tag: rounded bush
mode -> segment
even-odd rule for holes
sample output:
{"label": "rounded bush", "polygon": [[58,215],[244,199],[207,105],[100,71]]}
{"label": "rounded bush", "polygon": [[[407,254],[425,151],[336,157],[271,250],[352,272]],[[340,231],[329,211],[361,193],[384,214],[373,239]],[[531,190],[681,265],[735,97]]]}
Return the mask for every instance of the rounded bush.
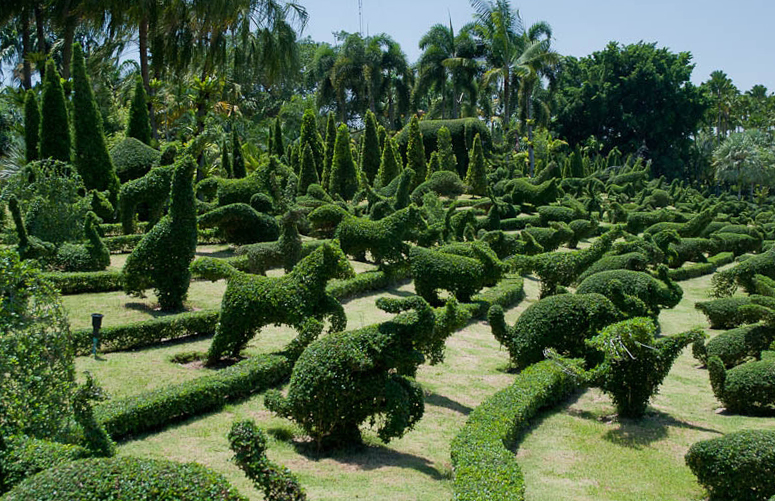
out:
{"label": "rounded bush", "polygon": [[133,137],[128,137],[114,146],[110,151],[110,154],[115,167],[116,172],[122,184],[131,180],[140,178],[146,174],[154,167],[160,164],[161,157],[161,153],[148,145]]}
{"label": "rounded bush", "polygon": [[740,501],[758,501],[768,499],[775,494],[775,477],[772,473],[775,468],[775,430],[743,430],[693,444],[685,456],[686,463],[697,478],[700,484],[704,486],[714,499],[726,499]]}
{"label": "rounded bush", "polygon": [[711,357],[719,357],[728,369],[744,362],[749,358],[760,358],[761,352],[767,349],[775,338],[775,329],[770,326],[757,324],[740,327],[723,332],[712,339],[705,344],[703,361]]}
{"label": "rounded bush", "polygon": [[578,294],[597,293],[602,294],[611,299],[620,310],[632,316],[657,316],[661,308],[671,308],[676,306],[681,300],[683,293],[682,289],[668,277],[666,267],[662,266],[660,270],[660,280],[645,272],[626,270],[617,270],[603,271],[587,277],[579,286],[577,290]]}
{"label": "rounded bush", "polygon": [[770,411],[775,403],[775,360],[765,360],[745,363],[729,370],[725,369],[722,360],[717,357],[710,357],[708,361],[708,369],[712,387],[716,398],[724,404],[728,411],[743,414],[759,414],[766,411]]}
{"label": "rounded bush", "polygon": [[713,300],[695,303],[695,308],[703,312],[706,316],[712,329],[730,329],[746,323],[746,317],[743,312],[743,307],[752,304],[750,297],[742,296],[737,296],[728,298],[721,298]]}
{"label": "rounded bush", "polygon": [[167,499],[179,501],[241,501],[246,500],[221,475],[196,463],[180,463],[164,460],[143,459],[131,457],[121,457],[108,459],[87,459],[63,464],[44,471],[23,481],[3,497],[3,501],[61,501],[114,499],[124,501],[146,501],[152,499]]}

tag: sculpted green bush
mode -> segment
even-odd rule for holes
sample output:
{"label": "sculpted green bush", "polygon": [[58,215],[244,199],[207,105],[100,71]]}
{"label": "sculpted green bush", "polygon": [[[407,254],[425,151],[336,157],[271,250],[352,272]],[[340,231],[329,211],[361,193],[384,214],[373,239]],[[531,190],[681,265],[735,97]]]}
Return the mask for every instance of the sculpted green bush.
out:
{"label": "sculpted green bush", "polygon": [[703,312],[706,316],[712,329],[730,329],[741,325],[748,322],[749,318],[744,312],[743,307],[752,304],[751,298],[744,296],[734,296],[736,297],[722,298],[701,302],[695,303],[695,308]]}
{"label": "sculpted green bush", "polygon": [[450,292],[461,302],[470,302],[471,296],[486,286],[494,286],[506,270],[506,267],[486,244],[476,243],[472,244],[459,244],[452,246],[445,246],[438,250],[431,250],[420,247],[414,247],[408,252],[416,293],[432,304],[441,304],[437,291],[442,290]]}
{"label": "sculpted green bush", "polygon": [[109,151],[117,174],[122,184],[141,177],[148,173],[153,167],[158,166],[161,158],[161,153],[133,137],[128,137],[117,144]]}
{"label": "sculpted green bush", "polygon": [[595,262],[575,280],[579,283],[583,282],[587,277],[603,271],[618,270],[623,269],[637,271],[645,271],[649,263],[648,259],[641,252],[631,252],[626,254],[616,255],[608,255],[604,256]]}
{"label": "sculpted green bush", "polygon": [[359,426],[371,418],[380,416],[377,432],[380,439],[385,442],[401,437],[417,423],[424,413],[424,397],[422,388],[413,378],[418,366],[425,360],[424,353],[439,353],[447,336],[466,321],[466,316],[461,316],[454,302],[450,302],[438,316],[424,300],[416,296],[404,299],[381,298],[376,301],[379,308],[390,313],[409,311],[386,322],[352,331],[332,334],[311,343],[301,355],[294,367],[286,398],[277,391],[267,392],[266,405],[270,410],[295,421],[322,447],[340,447],[361,441]]}
{"label": "sculpted green bush", "polygon": [[712,499],[726,499],[740,501],[760,501],[768,499],[775,494],[775,478],[771,473],[775,466],[775,430],[742,430],[692,444],[685,456],[686,463],[703,486],[707,489]]}
{"label": "sculpted green bush", "polygon": [[135,216],[138,205],[142,204],[147,207],[149,219],[149,226],[156,224],[162,216],[169,199],[170,189],[174,168],[173,166],[152,168],[150,172],[138,179],[130,181],[122,185],[119,195],[119,209],[123,231],[126,236],[135,233]]}
{"label": "sculpted green bush", "polygon": [[277,240],[280,233],[279,224],[273,216],[254,210],[251,206],[241,203],[236,203],[217,208],[198,217],[197,221],[200,228],[218,228],[228,242],[240,245]]}
{"label": "sculpted green bush", "polygon": [[190,277],[189,265],[194,258],[197,242],[197,224],[193,188],[194,160],[189,156],[184,156],[175,163],[171,185],[169,214],[148,232],[127,259],[123,270],[125,291],[132,294],[142,294],[145,289],[153,287],[163,310],[177,310],[182,309],[189,285]]}
{"label": "sculpted green bush", "polygon": [[712,388],[717,399],[722,402],[729,412],[755,415],[771,410],[775,404],[775,360],[764,360],[744,363],[728,370],[724,367],[724,363],[718,356],[708,357],[707,365]]}
{"label": "sculpted green bush", "polygon": [[741,364],[750,359],[760,359],[762,351],[767,350],[775,338],[775,329],[769,325],[753,324],[740,327],[723,332],[719,334],[706,343],[695,343],[693,349],[694,357],[705,364],[708,358],[719,357],[727,369]]}
{"label": "sculpted green bush", "polygon": [[652,316],[656,318],[661,308],[673,308],[679,303],[683,295],[683,289],[669,278],[667,267],[661,265],[658,270],[659,279],[645,272],[626,270],[618,270],[604,271],[590,276],[583,281],[576,290],[578,294],[597,293],[602,294],[609,298],[620,310],[630,316]]}
{"label": "sculpted green bush", "polygon": [[392,214],[378,221],[372,221],[364,218],[348,217],[343,218],[336,228],[335,237],[339,239],[342,250],[348,255],[360,260],[365,259],[365,255],[368,251],[373,261],[380,264],[384,261],[391,262],[401,261],[408,252],[408,245],[404,242],[411,239],[414,231],[425,228],[426,224],[422,217],[420,210],[416,206],[412,205]]}
{"label": "sculpted green bush", "polygon": [[527,308],[517,320],[514,326],[508,326],[505,321],[503,310],[498,305],[489,309],[488,318],[493,334],[498,341],[508,349],[513,364],[518,370],[544,359],[544,349],[553,348],[558,352],[573,357],[582,357],[589,354],[590,350],[584,343],[585,339],[593,336],[602,328],[621,319],[622,315],[610,300],[599,294],[563,294],[542,299]]}
{"label": "sculpted green bush", "polygon": [[[228,275],[228,285],[222,300],[220,322],[207,355],[209,365],[215,364],[223,355],[237,356],[254,334],[263,327],[270,324],[283,324],[301,330],[308,321],[319,321],[324,317],[331,317],[331,332],[344,330],[347,321],[341,304],[325,290],[327,282],[334,278],[351,278],[354,273],[344,254],[335,244],[325,244],[298,263],[292,272],[277,278],[248,275],[226,265],[222,267]],[[197,265],[204,266],[208,261],[200,259]]]}
{"label": "sculpted green bush", "polygon": [[75,244],[65,243],[57,249],[56,261],[56,265],[65,271],[73,272],[90,271],[102,271],[110,265],[110,253],[97,232],[98,218],[93,212],[88,212],[84,222],[84,233],[87,239],[86,244]]}
{"label": "sculpted green bush", "polygon": [[524,229],[523,232],[529,234],[546,252],[550,252],[556,250],[564,243],[570,241],[573,237],[573,232],[567,224],[554,222],[548,228],[538,227],[529,227]]}

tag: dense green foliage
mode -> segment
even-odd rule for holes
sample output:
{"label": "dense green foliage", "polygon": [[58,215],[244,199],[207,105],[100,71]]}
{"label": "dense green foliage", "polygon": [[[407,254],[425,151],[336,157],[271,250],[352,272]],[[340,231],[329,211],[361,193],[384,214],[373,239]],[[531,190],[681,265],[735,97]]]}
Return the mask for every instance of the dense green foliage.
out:
{"label": "dense green foliage", "polygon": [[130,456],[110,459],[88,459],[61,464],[29,478],[18,485],[5,496],[3,500],[71,501],[77,499],[120,499],[124,501],[142,501],[150,499],[173,499],[181,501],[240,501],[244,500],[222,476],[196,463],[183,464],[165,460],[135,458]]}
{"label": "dense green foliage", "polygon": [[769,326],[758,324],[753,324],[740,327],[720,333],[706,343],[698,342],[693,348],[693,352],[696,358],[705,364],[710,357],[718,357],[728,369],[729,368],[739,365],[750,359],[760,359],[762,351],[767,350],[775,337],[775,329]]}
{"label": "dense green foliage", "polygon": [[138,78],[136,82],[130,107],[126,131],[126,138],[134,138],[147,145],[151,145],[151,128],[149,118],[146,92],[142,80]]}
{"label": "dense green foliage", "polygon": [[425,180],[427,172],[427,161],[421,132],[417,115],[414,115],[410,121],[409,126],[409,135],[406,153],[407,162],[406,163],[406,168],[410,168],[416,172],[416,180],[411,189],[413,189]]}
{"label": "dense green foliage", "polygon": [[70,126],[64,93],[56,67],[53,61],[49,60],[46,64],[45,80],[43,86],[41,105],[40,136],[40,158],[45,160],[49,158],[65,162],[69,162],[71,158],[71,147]]}
{"label": "dense green foliage", "polygon": [[199,228],[210,228],[217,227],[227,242],[239,245],[277,240],[280,232],[279,224],[273,216],[257,211],[249,205],[242,203],[235,203],[216,208],[198,217],[197,221]]}
{"label": "dense green foliage", "polygon": [[102,271],[110,265],[110,253],[108,249],[97,232],[98,218],[93,212],[87,212],[84,224],[84,231],[87,241],[85,244],[74,244],[66,243],[59,247],[55,258],[56,266],[65,271],[85,272],[90,271]]}
{"label": "dense green foliage", "polygon": [[4,457],[0,462],[3,463],[4,487],[0,481],[0,495],[26,478],[53,467],[90,456],[92,454],[86,449],[76,445],[65,444],[22,436],[6,437],[7,451],[4,451]]}
{"label": "dense green foliage", "polygon": [[245,162],[242,151],[242,145],[236,130],[232,132],[232,161],[231,166],[232,170],[232,174],[235,179],[240,179],[245,178],[247,174],[246,169]]}
{"label": "dense green foliage", "polygon": [[726,371],[724,364],[720,358],[714,356],[707,359],[707,363],[709,375],[714,394],[719,401],[723,403],[729,412],[744,414],[760,414],[772,409],[775,404],[775,360],[766,360],[747,362]]}
{"label": "dense green foliage", "polygon": [[122,185],[119,197],[119,209],[123,232],[126,236],[135,233],[135,218],[138,205],[143,204],[147,207],[147,212],[149,220],[149,227],[155,225],[161,218],[168,201],[174,168],[170,166],[153,168],[143,177],[128,182]]}
{"label": "dense green foliage", "polygon": [[736,297],[722,298],[696,303],[695,308],[703,312],[706,316],[712,329],[730,329],[746,323],[748,318],[741,308],[751,304],[751,298],[744,296],[734,296]]}
{"label": "dense green foliage", "polygon": [[344,217],[338,224],[335,235],[340,242],[341,247],[345,254],[352,256],[359,260],[364,260],[367,251],[369,253],[373,261],[379,264],[384,261],[391,262],[400,261],[408,252],[408,246],[404,241],[409,239],[413,231],[424,227],[425,223],[421,216],[420,210],[416,206],[412,205],[392,214],[378,221],[372,221],[364,218]]}
{"label": "dense green foliage", "polygon": [[110,151],[111,158],[117,174],[121,183],[126,183],[132,180],[140,178],[147,174],[154,167],[160,164],[161,153],[138,140],[132,137],[128,137],[114,146]]}
{"label": "dense green foliage", "polygon": [[473,195],[477,195],[481,196],[485,195],[487,186],[486,169],[480,134],[477,134],[474,139],[473,145],[471,149],[465,181],[465,183],[468,187],[468,192]]}
{"label": "dense green foliage", "polygon": [[768,430],[742,430],[693,444],[685,456],[686,463],[697,477],[699,483],[705,487],[714,499],[732,499],[740,501],[760,501],[768,499],[775,494],[775,480],[771,474],[775,464],[775,432]]}
{"label": "dense green foliage", "polygon": [[39,158],[40,126],[41,117],[40,110],[36,93],[32,90],[28,90],[25,95],[24,113],[25,147],[25,158],[28,163]]}
{"label": "dense green foliage", "polygon": [[328,191],[331,196],[339,195],[345,200],[351,200],[358,188],[358,175],[350,147],[350,138],[349,131],[346,125],[343,124],[338,127],[336,138],[329,182]]}
{"label": "dense green foliage", "polygon": [[506,500],[519,501],[524,500],[525,487],[524,478],[512,447],[521,431],[527,428],[531,418],[541,410],[562,401],[577,388],[577,380],[552,361],[543,361],[528,367],[519,374],[512,385],[490,397],[472,412],[463,428],[454,439],[451,446],[451,455],[454,474],[454,499],[462,501]]}
{"label": "dense green foliage", "polygon": [[379,169],[381,161],[381,150],[377,130],[377,124],[375,115],[371,111],[367,111],[365,121],[365,128],[362,139],[360,152],[359,156],[361,176],[365,176],[365,180],[368,184],[373,185]]}
{"label": "dense green foliage", "polygon": [[187,155],[176,161],[172,177],[170,196],[170,212],[146,234],[127,260],[123,269],[125,291],[140,295],[145,289],[153,287],[162,310],[177,310],[182,309],[190,281],[189,263],[193,260],[197,242],[197,223],[194,203],[193,178],[195,166],[193,159]]}
{"label": "dense green foliage", "polygon": [[251,421],[244,421],[240,422],[234,422],[228,436],[230,447],[235,454],[234,461],[264,494],[264,498],[268,501],[303,501],[307,499],[306,495],[295,477],[287,468],[281,467],[270,461],[266,456],[267,438],[264,432]]}

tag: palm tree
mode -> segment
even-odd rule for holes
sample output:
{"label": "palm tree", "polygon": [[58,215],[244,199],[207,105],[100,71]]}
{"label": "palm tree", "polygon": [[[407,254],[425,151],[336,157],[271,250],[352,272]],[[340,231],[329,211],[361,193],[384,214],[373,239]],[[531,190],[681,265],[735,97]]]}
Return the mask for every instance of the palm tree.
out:
{"label": "palm tree", "polygon": [[456,36],[450,20],[449,27],[439,24],[433,25],[418,43],[423,52],[418,62],[418,81],[415,89],[416,97],[423,96],[432,91],[441,97],[441,115],[443,119],[447,110],[447,101],[452,103],[451,118],[458,118],[460,101],[456,96],[467,94],[472,108],[477,98],[477,89],[474,78],[480,69],[474,58],[476,54],[476,47],[470,33],[472,26],[468,25]]}
{"label": "palm tree", "polygon": [[712,108],[715,113],[715,122],[717,144],[720,143],[722,137],[726,137],[732,125],[732,117],[735,101],[739,93],[738,89],[734,85],[731,79],[723,71],[717,70],[712,72],[708,81],[701,84],[705,88],[713,104]]}
{"label": "palm tree", "polygon": [[364,77],[368,87],[369,107],[373,113],[379,114],[386,102],[388,119],[391,125],[395,127],[396,117],[396,107],[398,112],[404,114],[408,111],[414,75],[399,44],[386,34],[380,34],[366,39],[366,64],[363,69]]}
{"label": "palm tree", "polygon": [[772,180],[771,169],[764,160],[768,156],[772,156],[772,147],[770,139],[758,131],[748,131],[741,133],[733,133],[722,142],[713,152],[713,165],[715,169],[715,176],[718,181],[736,183],[738,187],[738,199],[740,199],[742,186],[746,183],[750,185],[753,194],[753,184],[766,184]]}

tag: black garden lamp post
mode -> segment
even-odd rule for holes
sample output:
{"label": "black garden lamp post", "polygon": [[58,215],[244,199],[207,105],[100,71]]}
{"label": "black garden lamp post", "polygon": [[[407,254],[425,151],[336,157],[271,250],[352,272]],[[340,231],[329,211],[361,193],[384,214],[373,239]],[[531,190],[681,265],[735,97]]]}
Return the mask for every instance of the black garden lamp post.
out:
{"label": "black garden lamp post", "polygon": [[104,315],[98,313],[94,313],[90,316],[92,317],[93,335],[93,346],[92,353],[95,358],[97,357],[97,351],[99,340],[99,332],[102,324],[102,320]]}

